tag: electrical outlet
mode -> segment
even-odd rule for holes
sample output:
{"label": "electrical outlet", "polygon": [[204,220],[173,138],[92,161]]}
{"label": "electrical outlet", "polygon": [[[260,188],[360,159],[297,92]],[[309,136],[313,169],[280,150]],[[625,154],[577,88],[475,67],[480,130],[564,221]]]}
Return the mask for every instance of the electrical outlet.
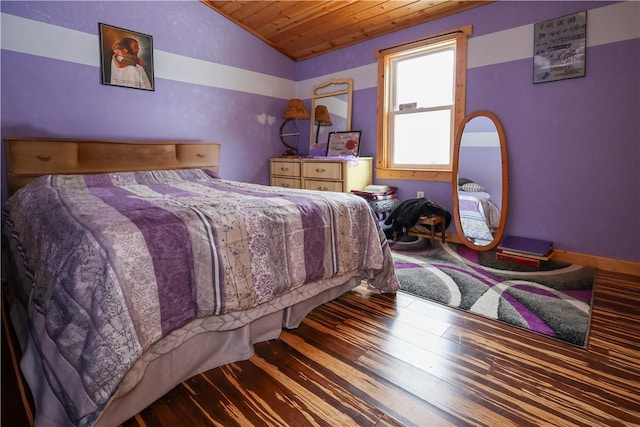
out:
{"label": "electrical outlet", "polygon": [[424,192],[422,191],[417,191],[417,198],[424,198]]}

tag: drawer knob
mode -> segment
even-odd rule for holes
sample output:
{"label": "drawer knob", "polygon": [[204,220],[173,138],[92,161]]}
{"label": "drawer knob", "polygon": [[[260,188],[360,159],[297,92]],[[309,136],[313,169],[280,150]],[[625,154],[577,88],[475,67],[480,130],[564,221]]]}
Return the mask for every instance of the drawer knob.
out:
{"label": "drawer knob", "polygon": [[46,162],[51,160],[51,156],[37,155],[36,157],[40,160]]}
{"label": "drawer knob", "polygon": [[326,172],[326,169],[321,168],[317,168],[316,167],[315,172],[319,173],[323,173]]}
{"label": "drawer knob", "polygon": [[281,167],[280,170],[284,172],[284,171],[288,171],[290,169],[287,167]]}
{"label": "drawer knob", "polygon": [[200,158],[204,158],[205,156],[205,154],[202,154],[198,153],[197,152],[196,157]]}
{"label": "drawer knob", "polygon": [[282,186],[283,187],[287,188],[291,186],[287,183],[283,183]]}

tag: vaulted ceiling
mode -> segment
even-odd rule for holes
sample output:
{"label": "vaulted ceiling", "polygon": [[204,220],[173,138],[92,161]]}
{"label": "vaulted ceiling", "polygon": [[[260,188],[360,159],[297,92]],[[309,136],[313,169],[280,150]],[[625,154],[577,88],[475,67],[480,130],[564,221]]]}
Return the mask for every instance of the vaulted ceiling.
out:
{"label": "vaulted ceiling", "polygon": [[359,1],[221,1],[200,0],[205,4],[264,41],[287,56],[297,61],[304,60],[376,37],[494,2],[492,0],[474,1],[430,0],[396,1],[397,0]]}

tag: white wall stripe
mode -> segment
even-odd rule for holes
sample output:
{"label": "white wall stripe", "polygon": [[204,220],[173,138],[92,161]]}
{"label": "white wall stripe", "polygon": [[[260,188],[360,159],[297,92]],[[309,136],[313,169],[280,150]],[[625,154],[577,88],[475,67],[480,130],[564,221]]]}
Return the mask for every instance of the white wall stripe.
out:
{"label": "white wall stripe", "polygon": [[[469,39],[467,58],[468,69],[524,59],[533,57],[533,35],[535,23],[525,25]],[[587,47],[601,45],[640,38],[640,1],[631,0],[587,11]],[[377,63],[372,64],[299,82],[296,85],[296,92],[298,97],[308,97],[314,85],[332,78],[354,77],[355,90],[377,87]]]}
{"label": "white wall stripe", "polygon": [[[472,69],[477,67],[524,59],[532,57],[533,43],[534,23],[514,28],[474,38],[469,38],[468,53],[468,68]],[[628,1],[587,11],[587,47],[640,38],[640,1]]]}
{"label": "white wall stripe", "polygon": [[[285,99],[296,97],[305,99],[310,97],[313,86],[332,78],[353,77],[355,90],[377,87],[377,63],[370,64],[297,82],[261,73],[183,56],[154,49],[155,76],[159,78]],[[96,53],[99,45],[98,36],[3,13],[1,17],[1,49],[99,67],[99,57]],[[473,68],[524,59],[532,57],[533,43],[533,23],[469,39],[468,56],[468,68]],[[626,1],[587,11],[587,47],[640,38],[640,1]]]}
{"label": "white wall stripe", "polygon": [[533,24],[488,34],[474,38],[468,39],[467,68],[471,69],[487,65],[491,65],[524,59],[532,57],[533,47]]}
{"label": "white wall stripe", "polygon": [[630,0],[628,1],[587,11],[587,46],[594,46],[635,39],[640,38],[640,3],[636,0]]}
{"label": "white wall stripe", "polygon": [[[188,57],[154,49],[154,65],[155,77],[189,83],[285,99],[290,99],[295,91],[295,82],[291,80],[220,64]],[[100,67],[98,51],[99,47],[99,36],[15,16],[1,13],[1,49],[86,65]]]}
{"label": "white wall stripe", "polygon": [[295,82],[291,80],[220,64],[187,57],[154,49],[154,62],[157,78],[164,78],[172,80],[220,88],[285,99],[290,99],[295,89]]}
{"label": "white wall stripe", "polygon": [[354,90],[364,89],[377,86],[377,63],[374,63],[354,68],[305,80],[296,83],[296,97],[304,99],[306,98],[310,98],[315,85],[325,82],[330,79],[353,78],[354,82]]}
{"label": "white wall stripe", "polygon": [[98,36],[90,34],[3,13],[1,13],[1,49],[38,56],[98,67],[100,66],[97,51],[99,47]]}

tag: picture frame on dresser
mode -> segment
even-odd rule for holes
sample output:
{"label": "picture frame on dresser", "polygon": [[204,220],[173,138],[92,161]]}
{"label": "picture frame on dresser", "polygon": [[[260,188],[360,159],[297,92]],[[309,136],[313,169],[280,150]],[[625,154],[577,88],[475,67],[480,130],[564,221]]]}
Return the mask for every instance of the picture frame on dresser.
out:
{"label": "picture frame on dresser", "polygon": [[325,154],[329,157],[334,156],[343,156],[347,155],[358,156],[361,136],[361,131],[346,131],[330,132],[328,136],[327,153]]}

